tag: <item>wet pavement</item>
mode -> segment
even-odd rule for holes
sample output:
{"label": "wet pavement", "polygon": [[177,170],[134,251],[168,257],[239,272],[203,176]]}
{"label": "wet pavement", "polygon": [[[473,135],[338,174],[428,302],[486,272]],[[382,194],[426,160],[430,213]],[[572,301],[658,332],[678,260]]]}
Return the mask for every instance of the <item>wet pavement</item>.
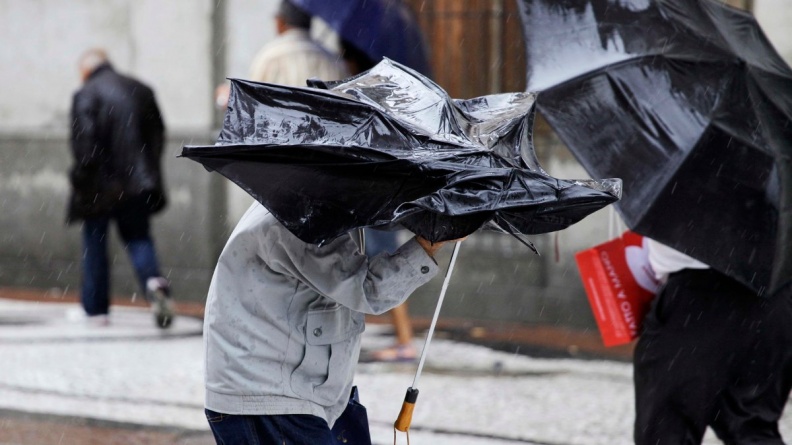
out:
{"label": "wet pavement", "polygon": [[[87,444],[158,444],[199,445],[214,443],[203,416],[201,307],[184,303],[176,306],[180,315],[169,330],[156,329],[151,313],[139,302],[124,301],[113,307],[110,326],[91,326],[79,317],[79,306],[70,298],[37,291],[26,293],[0,288],[0,445]],[[596,333],[571,332],[547,327],[517,328],[513,326],[472,324],[445,320],[434,340],[419,385],[420,395],[414,414],[410,437],[411,444],[451,445],[518,444],[573,445],[629,445],[633,415],[632,374],[628,361],[629,348],[603,351]],[[416,364],[360,363],[355,380],[369,416],[374,444],[393,444],[393,426],[406,390],[412,384]],[[363,347],[368,350],[392,344],[393,336],[386,317],[373,317],[364,334]],[[786,415],[781,432],[792,438],[792,416]],[[417,320],[418,339],[425,320]],[[706,444],[718,443],[709,433]],[[408,443],[401,432],[397,443]]]}

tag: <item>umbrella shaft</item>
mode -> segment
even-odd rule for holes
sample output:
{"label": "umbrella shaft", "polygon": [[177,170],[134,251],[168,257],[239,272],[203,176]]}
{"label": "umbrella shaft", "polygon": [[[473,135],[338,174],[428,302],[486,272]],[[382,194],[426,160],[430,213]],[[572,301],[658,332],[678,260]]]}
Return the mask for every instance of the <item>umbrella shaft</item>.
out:
{"label": "umbrella shaft", "polygon": [[456,242],[453,251],[448,269],[445,276],[438,301],[424,345],[414,380],[411,388],[417,389],[417,384],[421,374],[424,365],[428,350],[436,325],[443,302],[455,264],[461,244],[461,242]]}

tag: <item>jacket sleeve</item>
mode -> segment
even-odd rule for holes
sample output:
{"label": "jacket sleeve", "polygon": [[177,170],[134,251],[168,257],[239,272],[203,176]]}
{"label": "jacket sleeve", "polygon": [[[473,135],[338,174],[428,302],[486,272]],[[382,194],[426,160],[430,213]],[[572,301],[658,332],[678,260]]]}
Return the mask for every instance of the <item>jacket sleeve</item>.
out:
{"label": "jacket sleeve", "polygon": [[282,226],[269,228],[277,233],[269,233],[261,247],[263,258],[274,271],[294,277],[299,283],[332,300],[355,311],[370,314],[381,314],[404,302],[417,288],[431,280],[438,273],[438,266],[414,238],[408,241],[392,254],[385,253],[369,258],[359,253],[353,240],[347,234],[321,247],[302,242]]}
{"label": "jacket sleeve", "polygon": [[156,158],[160,158],[163,152],[164,141],[165,137],[165,128],[159,107],[158,107],[154,93],[149,90],[147,97],[147,103],[144,111],[143,122],[145,138],[145,144],[149,147]]}
{"label": "jacket sleeve", "polygon": [[83,92],[79,92],[74,95],[71,112],[72,116],[71,143],[71,147],[75,162],[75,173],[83,170],[87,170],[94,166],[97,160],[97,155],[96,150],[98,137],[97,132],[96,108],[92,96]]}

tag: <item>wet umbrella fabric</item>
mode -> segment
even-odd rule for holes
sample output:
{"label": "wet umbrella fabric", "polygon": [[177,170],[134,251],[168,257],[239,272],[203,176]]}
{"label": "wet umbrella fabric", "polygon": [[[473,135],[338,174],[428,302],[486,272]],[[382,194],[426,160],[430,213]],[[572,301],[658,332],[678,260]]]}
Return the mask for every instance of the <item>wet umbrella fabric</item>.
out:
{"label": "wet umbrella fabric", "polygon": [[538,166],[531,142],[534,95],[523,93],[490,96],[464,101],[451,101],[443,90],[420,74],[387,59],[364,74],[337,83],[320,84],[331,89],[297,88],[234,80],[229,105],[217,146],[186,146],[181,154],[225,175],[269,209],[282,224],[304,242],[321,244],[357,227],[393,228],[398,224],[433,242],[462,238],[485,226],[514,234],[528,235],[560,230],[619,198],[620,180],[570,181],[551,178]]}
{"label": "wet umbrella fabric", "polygon": [[624,198],[616,205],[628,226],[639,233],[665,243],[728,274],[761,293],[776,291],[792,280],[792,72],[774,50],[751,15],[717,2],[706,0],[519,0],[528,56],[528,89],[539,92],[537,108],[593,177],[617,176],[624,180]]}
{"label": "wet umbrella fabric", "polygon": [[365,53],[373,62],[379,62],[385,57],[407,66],[425,75],[429,75],[431,70],[428,58],[428,50],[418,23],[409,7],[400,0],[293,0],[293,3],[312,15],[320,17],[343,38]]}

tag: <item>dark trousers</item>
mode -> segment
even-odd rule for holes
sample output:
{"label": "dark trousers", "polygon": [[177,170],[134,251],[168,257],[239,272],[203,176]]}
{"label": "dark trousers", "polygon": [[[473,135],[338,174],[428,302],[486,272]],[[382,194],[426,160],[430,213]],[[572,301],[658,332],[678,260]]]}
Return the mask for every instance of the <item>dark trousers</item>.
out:
{"label": "dark trousers", "polygon": [[88,315],[107,314],[109,309],[110,274],[107,243],[110,222],[115,221],[127,253],[135,270],[143,295],[146,295],[146,282],[148,278],[160,276],[159,267],[153,242],[149,232],[149,215],[144,203],[133,200],[119,206],[111,215],[85,219],[82,231],[83,236],[82,281],[81,302]]}
{"label": "dark trousers", "polygon": [[338,443],[334,440],[333,434],[324,419],[310,415],[231,415],[219,413],[206,409],[205,413],[215,439],[218,445],[331,445]]}
{"label": "dark trousers", "polygon": [[771,297],[759,297],[735,281],[715,271],[687,269],[671,275],[656,299],[644,323],[644,329],[636,347],[634,358],[634,375],[636,402],[636,416],[634,436],[636,445],[699,445],[708,425],[726,445],[783,444],[777,424],[792,389],[792,296],[789,292]]}

